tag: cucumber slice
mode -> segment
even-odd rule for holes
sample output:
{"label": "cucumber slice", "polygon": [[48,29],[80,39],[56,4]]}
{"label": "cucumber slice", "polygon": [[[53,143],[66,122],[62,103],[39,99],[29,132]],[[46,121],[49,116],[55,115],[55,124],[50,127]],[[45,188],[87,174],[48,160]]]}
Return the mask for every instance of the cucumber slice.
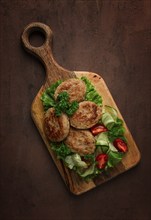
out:
{"label": "cucumber slice", "polygon": [[115,124],[115,120],[110,113],[106,112],[102,115],[102,119],[101,119],[103,124],[110,130],[114,125]]}
{"label": "cucumber slice", "polygon": [[110,141],[109,141],[107,132],[104,132],[96,136],[96,144],[98,147],[98,149],[100,145],[101,146],[102,151],[104,147],[105,150],[105,147],[107,151],[108,149],[114,152],[117,152],[118,151]]}
{"label": "cucumber slice", "polygon": [[94,173],[95,168],[95,164],[92,164],[89,168],[84,171],[86,172],[81,173],[79,170],[78,173],[81,177],[85,177]]}
{"label": "cucumber slice", "polygon": [[110,113],[114,120],[116,121],[117,119],[117,114],[118,116],[117,110],[110,106],[105,105],[104,107],[105,111],[106,112]]}

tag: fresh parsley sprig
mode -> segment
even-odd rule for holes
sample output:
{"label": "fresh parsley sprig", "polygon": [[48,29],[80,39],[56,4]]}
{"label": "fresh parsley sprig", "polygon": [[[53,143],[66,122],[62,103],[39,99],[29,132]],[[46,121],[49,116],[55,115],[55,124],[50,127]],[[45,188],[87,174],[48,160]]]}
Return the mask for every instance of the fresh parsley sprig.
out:
{"label": "fresh parsley sprig", "polygon": [[51,142],[50,145],[51,145],[51,149],[55,152],[58,158],[58,159],[62,159],[64,161],[67,156],[72,154],[71,149],[70,151],[70,147],[69,149],[64,142],[57,142],[59,143],[55,142]]}
{"label": "fresh parsley sprig", "polygon": [[62,112],[66,113],[69,116],[73,115],[76,110],[77,110],[79,105],[77,101],[74,101],[70,103],[69,100],[69,95],[68,93],[64,91],[65,92],[60,93],[57,98],[57,101],[55,107],[55,112],[56,116],[60,116]]}

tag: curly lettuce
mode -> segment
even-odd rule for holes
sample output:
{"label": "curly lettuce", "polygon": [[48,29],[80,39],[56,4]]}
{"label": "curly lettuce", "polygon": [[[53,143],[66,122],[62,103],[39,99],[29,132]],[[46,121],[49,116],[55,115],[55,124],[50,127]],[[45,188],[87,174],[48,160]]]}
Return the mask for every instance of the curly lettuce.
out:
{"label": "curly lettuce", "polygon": [[53,107],[55,107],[56,103],[55,104],[54,94],[57,87],[63,82],[62,80],[58,80],[57,82],[53,84],[45,90],[46,91],[42,94],[41,98],[45,112],[46,111],[50,108]]}
{"label": "curly lettuce", "polygon": [[81,80],[85,83],[86,87],[86,91],[85,100],[94,102],[95,103],[99,106],[102,106],[102,98],[98,93],[95,88],[89,80],[85,77],[81,77]]}

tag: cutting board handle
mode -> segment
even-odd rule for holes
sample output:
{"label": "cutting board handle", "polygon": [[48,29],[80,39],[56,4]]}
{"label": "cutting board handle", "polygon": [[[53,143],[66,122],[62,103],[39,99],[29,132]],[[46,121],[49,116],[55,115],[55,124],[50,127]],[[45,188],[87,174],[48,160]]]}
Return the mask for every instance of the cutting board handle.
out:
{"label": "cutting board handle", "polygon": [[[24,48],[29,52],[40,59],[44,65],[46,70],[46,73],[48,78],[52,78],[52,81],[54,81],[61,78],[66,78],[73,77],[73,72],[65,69],[60,66],[54,59],[52,53],[51,47],[52,43],[52,38],[53,34],[49,26],[39,22],[33,22],[26,26],[23,32],[21,37]],[[40,46],[38,47],[32,46],[29,40],[30,36],[34,31],[38,31],[44,34],[45,38],[45,39],[44,43]]]}

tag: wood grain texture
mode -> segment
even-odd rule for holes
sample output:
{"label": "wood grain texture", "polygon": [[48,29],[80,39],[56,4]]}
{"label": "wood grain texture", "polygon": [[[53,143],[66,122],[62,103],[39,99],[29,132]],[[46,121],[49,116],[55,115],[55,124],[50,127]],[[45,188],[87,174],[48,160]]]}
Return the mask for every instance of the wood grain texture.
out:
{"label": "wood grain texture", "polygon": [[[24,30],[22,37],[22,41],[25,49],[40,59],[44,65],[46,70],[46,82],[41,88],[34,100],[31,109],[31,114],[34,121],[45,143],[47,148],[57,167],[64,181],[72,193],[78,195],[89,190],[102,183],[128,170],[133,167],[139,162],[140,158],[140,153],[134,141],[130,132],[127,127],[124,121],[124,125],[126,129],[125,134],[128,142],[129,150],[125,157],[123,158],[122,162],[109,172],[109,175],[107,176],[103,174],[94,180],[87,182],[83,180],[73,171],[69,169],[59,160],[57,158],[55,154],[52,150],[48,140],[44,132],[43,121],[44,123],[44,112],[42,104],[40,98],[45,89],[53,83],[60,79],[68,79],[72,77],[76,77],[80,78],[85,75],[92,83],[95,87],[99,94],[102,96],[104,105],[108,105],[114,107],[118,112],[119,117],[122,118],[117,106],[114,101],[110,92],[101,76],[95,73],[90,72],[70,71],[63,68],[59,66],[53,58],[51,47],[52,37],[52,32],[50,28],[46,25],[42,23],[32,23],[27,26]],[[29,39],[30,34],[36,30],[42,31],[45,35],[45,42],[39,47],[35,47],[30,44]]]}
{"label": "wood grain texture", "polygon": [[[31,53],[35,56],[39,58],[44,65],[46,72],[46,77],[47,75],[45,86],[46,87],[51,84],[55,82],[60,79],[66,79],[70,77],[74,77],[75,76],[72,71],[66,70],[62,67],[57,64],[53,57],[52,50],[51,51],[52,37],[52,32],[49,26],[39,22],[34,22],[26,26],[22,35],[22,40],[24,47],[27,51]],[[38,31],[43,33],[45,37],[45,41],[40,47],[36,47],[32,46],[29,40],[31,33],[35,32],[33,31]]]}

